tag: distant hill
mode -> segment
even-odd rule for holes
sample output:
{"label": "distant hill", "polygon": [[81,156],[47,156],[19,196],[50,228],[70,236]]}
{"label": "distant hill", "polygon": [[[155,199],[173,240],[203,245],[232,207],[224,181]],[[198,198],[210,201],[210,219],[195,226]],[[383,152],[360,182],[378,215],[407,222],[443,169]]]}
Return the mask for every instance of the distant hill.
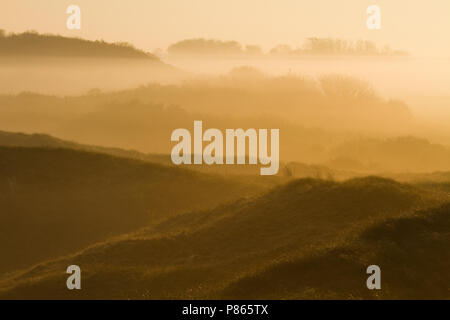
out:
{"label": "distant hill", "polygon": [[[43,263],[31,269],[4,277],[0,281],[0,298],[6,298],[124,298],[147,299],[176,298],[217,298],[228,292],[230,297],[246,296],[238,291],[222,291],[237,280],[271,267],[278,262],[342,243],[374,222],[411,213],[418,208],[427,208],[440,203],[442,199],[425,190],[378,177],[369,177],[340,183],[310,179],[298,180],[277,188],[266,194],[253,199],[242,200],[210,210],[195,211],[168,219],[160,224],[146,228],[131,235],[97,245],[72,255],[54,261]],[[83,271],[83,290],[76,292],[65,290],[63,285],[66,279],[65,268],[74,263],[80,265]],[[277,285],[266,281],[262,286],[272,287]],[[281,291],[277,298],[285,298]]]}
{"label": "distant hill", "polygon": [[23,92],[46,93],[52,95],[79,95],[87,92],[92,93],[104,91],[122,90],[126,88],[135,88],[144,84],[153,82],[162,83],[170,83],[189,77],[188,73],[165,63],[152,54],[123,43],[109,43],[102,40],[93,41],[77,38],[71,38],[58,35],[50,35],[31,32],[5,35],[0,33],[0,94],[18,94]]}
{"label": "distant hill", "polygon": [[[317,81],[306,81],[299,77],[262,79],[255,81],[254,86],[230,79],[230,86],[216,78],[209,83],[202,81],[177,85],[165,85],[153,84],[131,90],[103,93],[95,93],[72,97],[59,97],[26,93],[0,96],[0,129],[9,131],[50,132],[57,136],[96,145],[111,145],[154,153],[167,153],[171,150],[170,135],[175,128],[191,128],[194,120],[201,118],[206,126],[217,128],[279,128],[284,134],[280,142],[280,153],[283,159],[309,163],[322,163],[329,159],[327,150],[354,135],[344,131],[351,122],[355,133],[370,134],[375,128],[396,137],[398,128],[410,128],[413,122],[412,115],[406,106],[377,98],[364,83],[339,77],[322,81],[324,87],[319,90]],[[284,116],[302,120],[298,123],[284,120]],[[334,119],[333,123],[329,122],[330,116]],[[280,110],[276,115],[273,110]],[[335,92],[341,91],[342,87],[342,95]]]}
{"label": "distant hill", "polygon": [[[180,166],[183,168],[213,174],[245,176],[255,182],[262,181],[267,185],[274,185],[295,178],[316,178],[342,180],[355,177],[355,173],[344,171],[332,170],[324,166],[312,165],[292,162],[285,164],[281,163],[281,169],[277,177],[260,177],[260,167],[252,165],[229,166],[213,165],[195,165],[197,166],[185,165]],[[133,150],[128,150],[117,148],[87,145],[61,139],[45,134],[29,134],[12,132],[0,131],[0,146],[15,147],[39,147],[64,148],[101,153],[121,157],[128,158],[166,165],[174,166],[170,158],[170,154],[148,154]]]}
{"label": "distant hill", "polygon": [[210,208],[220,203],[231,201],[260,192],[260,187],[252,184],[241,183],[234,180],[173,167],[97,153],[65,149],[39,148],[0,147],[0,250],[2,254],[0,273],[27,267],[44,260],[71,253],[86,246],[110,237],[133,231],[187,210]]}
{"label": "distant hill", "polygon": [[[274,185],[282,183],[292,178],[282,173],[278,176],[266,177],[261,177],[259,166],[249,165],[232,166],[212,165],[198,165],[194,166],[190,165],[185,165],[177,166],[172,163],[170,154],[158,154],[144,153],[137,151],[118,148],[107,147],[88,145],[60,139],[46,134],[30,134],[2,131],[0,131],[0,146],[8,147],[45,148],[62,148],[99,153],[110,155],[117,157],[133,159],[152,163],[198,171],[209,174],[227,176],[235,176],[234,179],[239,180],[239,176],[246,176],[246,182],[257,184],[261,187],[267,188]],[[313,170],[296,171],[296,177],[305,176],[317,177],[316,172],[321,169],[311,169]],[[342,178],[344,174],[338,177]],[[295,165],[300,166],[300,164]]]}
{"label": "distant hill", "polygon": [[57,35],[41,34],[31,31],[19,34],[6,34],[0,30],[0,56],[41,56],[64,57],[99,57],[122,58],[147,59],[158,60],[156,56],[135,48],[132,45],[124,43],[108,43],[104,41],[91,41],[78,38],[70,38]]}
{"label": "distant hill", "polygon": [[127,150],[116,148],[97,146],[93,146],[60,139],[46,134],[29,134],[14,132],[0,131],[0,146],[7,147],[17,147],[38,148],[42,147],[49,148],[62,148],[93,152],[98,153],[102,153],[114,156],[139,160],[166,165],[172,165],[169,155],[148,154],[139,152],[134,150]]}

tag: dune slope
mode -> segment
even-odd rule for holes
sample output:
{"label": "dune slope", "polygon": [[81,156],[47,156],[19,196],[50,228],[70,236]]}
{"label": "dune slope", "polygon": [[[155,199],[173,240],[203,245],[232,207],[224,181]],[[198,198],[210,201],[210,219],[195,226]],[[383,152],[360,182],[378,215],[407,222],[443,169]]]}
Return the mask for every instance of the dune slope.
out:
{"label": "dune slope", "polygon": [[0,273],[30,266],[35,263],[79,250],[88,245],[124,233],[133,231],[170,216],[188,210],[209,208],[218,204],[259,192],[259,187],[211,175],[202,174],[187,170],[96,153],[65,149],[0,147],[0,250],[2,254]]}
{"label": "dune slope", "polygon": [[[270,299],[282,297],[286,299],[348,299],[352,298],[375,299],[448,299],[450,295],[449,282],[450,252],[447,247],[450,240],[450,203],[439,208],[433,209],[411,216],[393,219],[389,219],[367,229],[359,237],[344,245],[307,256],[277,264],[260,273],[246,276],[232,284],[222,292],[222,298],[228,297],[252,299]],[[381,290],[368,290],[366,286],[366,268],[373,263],[381,268]]]}
{"label": "dune slope", "polygon": [[[411,213],[417,209],[433,206],[442,201],[427,191],[389,180],[375,177],[369,177],[340,183],[310,179],[298,180],[277,188],[261,196],[217,207],[212,210],[202,210],[180,215],[122,238],[98,244],[75,254],[41,264],[32,269],[5,277],[0,282],[0,298],[64,298],[129,298],[142,299],[219,297],[224,294],[222,290],[238,279],[257,273],[287,259],[314,252],[325,247],[336,246],[374,222],[389,217],[396,217]],[[78,264],[83,270],[84,287],[82,291],[72,292],[65,289],[66,267],[72,264]],[[233,295],[233,291],[230,297],[247,295]]]}

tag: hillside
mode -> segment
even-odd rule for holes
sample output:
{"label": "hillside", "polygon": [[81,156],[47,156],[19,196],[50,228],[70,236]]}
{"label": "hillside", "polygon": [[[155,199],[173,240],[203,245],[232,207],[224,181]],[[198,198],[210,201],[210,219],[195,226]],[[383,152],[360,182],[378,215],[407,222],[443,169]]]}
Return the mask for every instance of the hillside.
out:
{"label": "hillside", "polygon": [[79,250],[88,245],[122,233],[134,231],[158,220],[188,210],[209,208],[223,202],[231,201],[260,191],[259,186],[237,182],[233,180],[172,167],[96,153],[65,149],[0,147],[0,250],[2,254],[0,273],[30,266],[35,263]]}
{"label": "hillside", "polygon": [[[339,244],[375,221],[389,217],[395,217],[410,213],[417,209],[433,206],[443,201],[436,194],[390,180],[373,177],[368,177],[340,183],[309,179],[297,180],[255,198],[219,206],[212,210],[194,211],[171,218],[161,223],[112,241],[101,243],[72,255],[41,264],[27,271],[13,274],[0,280],[0,298],[21,298],[135,298],[142,299],[219,297],[221,290],[240,277],[250,274],[288,258],[316,251],[321,248]],[[69,292],[60,284],[65,282],[65,268],[71,264],[79,264],[83,271],[84,287],[80,292]]]}
{"label": "hillside", "polygon": [[[129,150],[118,148],[89,145],[61,139],[45,134],[29,134],[13,132],[0,131],[0,146],[10,147],[45,148],[60,148],[73,149],[79,151],[85,151],[110,155],[117,157],[133,159],[168,166],[176,167],[171,160],[170,154],[159,154],[145,153],[134,150]],[[264,177],[260,176],[260,167],[252,165],[229,166],[215,165],[187,165],[183,165],[177,166],[184,169],[191,170],[209,174],[226,176],[236,180],[242,180],[244,175],[247,184],[258,184],[257,189],[264,188],[280,184],[292,178],[282,171],[278,176],[268,177]],[[325,170],[321,168],[308,168],[306,171],[295,170],[296,177],[317,177],[319,173]],[[338,178],[349,176],[349,174],[340,174]],[[297,168],[301,164],[296,164]]]}
{"label": "hillside", "polygon": [[[19,94],[23,92],[45,93],[52,95],[78,95],[90,92],[121,90],[128,88],[134,88],[150,82],[165,83],[175,82],[188,76],[186,72],[162,62],[158,57],[126,43],[109,43],[102,40],[93,41],[80,38],[72,38],[56,35],[27,32],[19,34],[6,34],[0,30],[0,94]],[[23,126],[16,131],[23,130]]]}
{"label": "hillside", "polygon": [[146,154],[133,150],[127,150],[123,149],[89,145],[74,142],[57,138],[46,134],[29,134],[14,132],[0,131],[0,146],[7,147],[47,148],[59,148],[72,149],[80,151],[86,151],[106,154],[118,157],[127,158],[161,164],[166,165],[172,165],[170,158],[170,155]]}
{"label": "hillside", "polygon": [[[430,210],[411,216],[388,220],[367,229],[357,238],[345,245],[308,256],[277,264],[258,274],[244,277],[224,290],[222,297],[254,299],[269,299],[282,297],[289,299],[359,299],[450,299],[449,287],[450,279],[448,271],[450,264],[450,251],[448,245],[450,238],[450,203],[439,208]],[[381,267],[382,291],[369,291],[365,286],[367,276],[365,270],[370,264],[377,264]],[[271,283],[270,287],[265,285]]]}
{"label": "hillside", "polygon": [[156,57],[141,50],[139,50],[128,44],[122,43],[108,43],[104,41],[91,41],[78,38],[70,38],[57,35],[41,34],[31,31],[19,34],[6,34],[0,30],[0,56],[39,56],[62,57],[83,57],[122,58],[145,59],[159,60]]}

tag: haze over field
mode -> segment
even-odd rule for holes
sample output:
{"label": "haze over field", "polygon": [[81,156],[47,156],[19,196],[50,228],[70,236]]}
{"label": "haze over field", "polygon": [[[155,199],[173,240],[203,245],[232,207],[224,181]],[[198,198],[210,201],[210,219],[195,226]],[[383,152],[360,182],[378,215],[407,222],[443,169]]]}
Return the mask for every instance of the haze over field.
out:
{"label": "haze over field", "polygon": [[[450,3],[434,0],[426,3],[378,0],[382,15],[382,30],[368,30],[366,9],[373,1],[268,1],[171,0],[163,1],[78,1],[82,14],[81,30],[66,29],[68,1],[2,1],[0,5],[0,253],[0,299],[251,299],[380,299],[449,298],[448,256],[450,204],[450,49],[448,39]],[[171,132],[182,127],[193,133],[194,121],[201,121],[205,129],[280,129],[278,173],[272,176],[260,176],[260,165],[175,165],[171,159]],[[80,265],[83,273],[83,291],[65,289],[68,265]],[[379,265],[383,273],[382,291],[366,289],[366,266]],[[246,147],[244,160],[249,161],[250,147]]]}
{"label": "haze over field", "polygon": [[[65,25],[66,9],[71,1],[60,1],[4,0],[0,5],[1,28],[11,32],[22,32],[32,29],[44,33],[55,33],[67,36],[112,42],[129,42],[147,52],[164,53],[169,46],[184,39],[200,38],[239,42],[243,45],[258,46],[266,53],[278,45],[287,45],[297,49],[308,37],[335,38],[349,41],[368,40],[382,47],[388,45],[395,50],[403,50],[410,54],[409,59],[380,60],[364,59],[301,59],[296,61],[256,59],[221,60],[209,59],[197,60],[176,58],[164,58],[163,60],[196,74],[201,73],[214,74],[225,73],[237,66],[250,65],[269,73],[277,75],[291,73],[316,76],[331,73],[345,74],[369,81],[386,97],[407,101],[415,113],[434,121],[449,116],[446,106],[449,102],[450,90],[446,84],[450,82],[450,46],[446,35],[450,25],[447,14],[450,10],[450,4],[441,0],[433,0],[424,4],[405,0],[393,1],[381,0],[376,3],[382,9],[382,29],[375,31],[366,29],[366,8],[374,3],[368,1],[350,0],[343,3],[325,0],[317,1],[274,0],[262,2],[254,0],[244,1],[197,0],[186,3],[177,0],[138,1],[125,5],[119,1],[93,1],[81,0],[77,2],[82,10],[83,27],[79,30],[68,30]],[[39,81],[26,82],[14,81],[17,72],[12,73],[3,64],[0,73],[0,79],[13,79],[12,85],[5,80],[0,92],[38,91],[48,93],[79,94],[95,87],[111,90],[136,86],[143,82],[154,81],[156,77],[148,75],[146,66],[133,64],[125,68],[113,67],[105,68],[97,61],[93,61],[97,66],[89,77],[90,81],[57,86],[41,74],[49,72],[33,68],[21,71],[24,76],[31,72],[39,75]],[[80,67],[75,60],[66,71],[63,78],[78,78],[81,73],[87,73],[90,67]],[[107,77],[109,81],[101,81],[102,69]],[[125,71],[125,78],[119,77]],[[48,87],[42,83],[52,83]]]}
{"label": "haze over field", "polygon": [[[233,40],[247,44],[258,44],[267,49],[283,43],[298,46],[307,36],[342,38],[350,40],[363,39],[393,46],[414,53],[418,56],[450,57],[450,45],[447,39],[446,31],[450,29],[449,15],[450,3],[440,0],[431,0],[425,3],[402,0],[393,1],[385,0],[372,1],[350,0],[339,2],[326,0],[310,1],[284,0],[271,0],[267,1],[251,0],[246,1],[232,0],[225,2],[218,0],[195,0],[188,2],[176,0],[133,1],[125,5],[120,0],[76,1],[83,13],[82,28],[74,31],[66,29],[66,9],[72,2],[68,0],[57,1],[45,0],[37,2],[32,0],[4,0],[0,5],[0,19],[3,29],[15,32],[22,32],[32,29],[45,33],[55,33],[67,36],[78,36],[92,40],[103,39],[109,42],[127,41],[147,51],[157,48],[166,48],[171,44],[183,39],[198,38]],[[382,29],[374,32],[366,28],[366,9],[373,4],[379,5],[382,11]]]}

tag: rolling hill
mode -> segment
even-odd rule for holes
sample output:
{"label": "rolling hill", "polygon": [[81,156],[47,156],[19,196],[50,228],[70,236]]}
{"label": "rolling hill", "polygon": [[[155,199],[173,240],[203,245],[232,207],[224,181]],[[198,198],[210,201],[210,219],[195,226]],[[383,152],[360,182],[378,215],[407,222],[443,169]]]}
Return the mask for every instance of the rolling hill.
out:
{"label": "rolling hill", "polygon": [[146,59],[158,60],[158,58],[141,50],[135,48],[129,44],[121,43],[108,43],[104,41],[92,41],[79,38],[72,38],[56,35],[44,34],[40,34],[36,32],[30,31],[19,34],[6,34],[0,29],[0,56],[40,56],[63,57],[96,57]]}
{"label": "rolling hill", "polygon": [[138,160],[165,165],[173,165],[170,159],[170,155],[154,154],[149,154],[140,152],[133,150],[127,150],[118,148],[106,147],[82,144],[76,142],[60,139],[47,134],[28,134],[17,132],[0,131],[0,146],[7,147],[41,148],[61,148],[105,154],[117,157],[133,159]]}
{"label": "rolling hill", "polygon": [[[171,218],[128,235],[100,243],[68,256],[42,263],[30,269],[5,276],[0,280],[0,298],[12,299],[16,298],[103,299],[217,298],[229,293],[227,297],[246,297],[239,290],[231,291],[230,285],[238,286],[235,281],[260,272],[286,260],[305,255],[342,244],[376,222],[388,218],[395,219],[421,209],[432,207],[444,201],[447,197],[412,186],[376,177],[349,180],[341,183],[310,179],[296,180],[257,197],[219,206],[211,210],[197,210]],[[83,273],[83,290],[75,292],[65,290],[66,268],[72,264],[80,265]],[[277,298],[290,297],[281,293]]]}
{"label": "rolling hill", "polygon": [[132,159],[121,158],[103,154],[69,149],[41,148],[0,147],[0,250],[2,254],[0,273],[25,268],[44,260],[67,254],[99,241],[141,228],[151,223],[188,210],[210,208],[220,203],[230,201],[260,192],[261,186],[216,176]]}
{"label": "rolling hill", "polygon": [[85,39],[49,34],[42,34],[32,31],[21,33],[6,33],[0,29],[0,94],[6,94],[27,92],[44,93],[55,95],[78,95],[88,92],[92,93],[104,90],[122,90],[126,88],[133,88],[149,82],[170,83],[186,78],[188,73],[163,62],[156,55],[137,48],[127,43],[111,43],[100,40],[93,41]]}
{"label": "rolling hill", "polygon": [[[61,139],[45,134],[29,134],[14,132],[0,131],[0,146],[9,147],[40,148],[61,148],[98,153],[109,155],[116,157],[132,159],[167,166],[176,167],[199,172],[206,174],[218,175],[237,181],[245,181],[245,184],[255,185],[256,190],[265,189],[278,185],[291,179],[292,177],[288,176],[283,172],[277,176],[265,177],[260,176],[260,166],[250,165],[229,166],[215,165],[183,165],[177,166],[172,163],[170,154],[159,154],[145,153],[134,150],[129,150],[118,148],[83,144],[71,141]],[[317,177],[319,173],[326,170],[319,168],[311,167],[297,164],[289,166],[295,168],[296,177],[312,176]],[[340,179],[351,174],[342,173],[333,175]],[[298,167],[307,168],[302,170],[297,170]]]}
{"label": "rolling hill", "polygon": [[[368,228],[360,236],[346,244],[308,256],[277,264],[260,273],[244,277],[231,285],[222,292],[222,298],[271,299],[281,297],[290,299],[450,299],[450,277],[448,271],[450,264],[450,252],[447,247],[450,240],[450,203],[446,205],[411,216],[387,220]],[[369,291],[366,287],[366,267],[372,264],[380,265],[381,270],[382,290]]]}

